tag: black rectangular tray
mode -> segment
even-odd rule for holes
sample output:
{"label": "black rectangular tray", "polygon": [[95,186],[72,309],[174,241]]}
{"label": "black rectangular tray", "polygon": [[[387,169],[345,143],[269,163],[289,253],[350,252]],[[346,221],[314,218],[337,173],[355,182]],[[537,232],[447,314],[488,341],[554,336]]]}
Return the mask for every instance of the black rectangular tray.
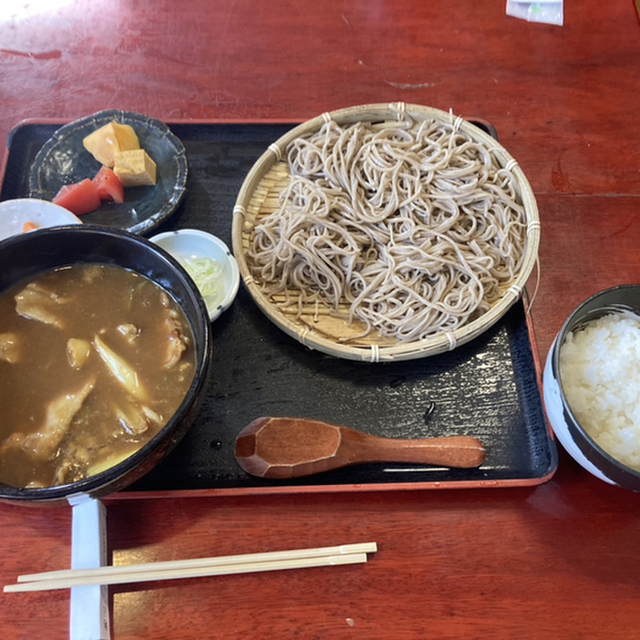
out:
{"label": "black rectangular tray", "polygon": [[[339,359],[310,350],[282,332],[265,317],[242,286],[233,306],[213,324],[214,344],[213,374],[203,407],[188,434],[162,463],[119,495],[125,497],[170,495],[174,492],[258,493],[535,485],[550,479],[557,467],[557,451],[544,417],[523,303],[516,304],[499,323],[472,342],[444,355],[398,363],[361,363]],[[256,418],[265,415],[310,417],[387,437],[412,438],[462,434],[475,436],[486,445],[486,462],[478,469],[451,469],[401,464],[366,464],[289,481],[269,481],[248,476],[234,461],[234,442],[239,430]],[[232,209],[245,176],[265,149],[294,125],[290,124],[244,124],[182,122],[168,124],[186,146],[189,168],[186,198],[172,217],[148,234],[187,227],[211,231],[231,246]],[[33,157],[59,124],[28,122],[18,126],[9,134],[0,200],[28,196],[27,175]]]}

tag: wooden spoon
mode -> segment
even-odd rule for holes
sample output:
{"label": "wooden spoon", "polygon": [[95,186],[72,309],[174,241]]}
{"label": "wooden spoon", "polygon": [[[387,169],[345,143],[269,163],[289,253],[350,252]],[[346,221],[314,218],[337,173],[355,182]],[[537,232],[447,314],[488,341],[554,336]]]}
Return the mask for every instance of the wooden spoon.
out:
{"label": "wooden spoon", "polygon": [[467,436],[455,436],[405,440],[373,436],[344,427],[310,419],[278,417],[261,417],[248,424],[237,437],[235,454],[238,463],[249,474],[260,477],[281,479],[300,477],[355,464],[377,462],[405,462],[450,467],[470,468],[480,466],[485,458],[485,449],[477,439]]}

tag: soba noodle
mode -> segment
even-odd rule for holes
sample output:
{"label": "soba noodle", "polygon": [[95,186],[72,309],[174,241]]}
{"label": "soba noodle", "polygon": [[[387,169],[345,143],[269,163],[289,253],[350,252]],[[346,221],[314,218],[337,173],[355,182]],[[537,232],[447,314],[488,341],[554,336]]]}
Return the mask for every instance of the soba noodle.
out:
{"label": "soba noodle", "polygon": [[380,126],[358,123],[343,127],[330,120],[315,134],[294,140],[287,149],[290,180],[281,195],[278,208],[256,222],[247,258],[253,277],[272,301],[276,295],[282,308],[297,304],[300,314],[305,303],[323,304],[352,323],[356,319],[365,325],[359,338],[376,329],[380,335],[402,342],[420,340],[455,329],[486,312],[515,279],[524,256],[526,220],[513,174],[500,166],[489,150],[453,125],[431,120]]}

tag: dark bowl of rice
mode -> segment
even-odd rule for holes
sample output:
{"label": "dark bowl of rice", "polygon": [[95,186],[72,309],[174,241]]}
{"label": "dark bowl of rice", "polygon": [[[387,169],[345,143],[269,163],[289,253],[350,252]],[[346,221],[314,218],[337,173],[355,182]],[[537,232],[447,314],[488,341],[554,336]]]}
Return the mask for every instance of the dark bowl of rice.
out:
{"label": "dark bowl of rice", "polygon": [[574,310],[565,322],[555,339],[547,358],[543,380],[544,402],[548,418],[556,436],[568,453],[585,469],[605,482],[635,491],[640,491],[640,285],[620,285],[600,292],[587,299]]}

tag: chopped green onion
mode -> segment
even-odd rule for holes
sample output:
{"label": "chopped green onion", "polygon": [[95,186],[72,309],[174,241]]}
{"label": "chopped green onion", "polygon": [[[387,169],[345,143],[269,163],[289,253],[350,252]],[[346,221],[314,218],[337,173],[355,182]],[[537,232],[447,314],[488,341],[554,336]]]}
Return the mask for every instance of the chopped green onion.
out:
{"label": "chopped green onion", "polygon": [[220,290],[220,277],[222,273],[222,268],[220,264],[211,258],[205,257],[200,258],[177,255],[177,259],[193,279],[205,300],[209,304],[213,304]]}

